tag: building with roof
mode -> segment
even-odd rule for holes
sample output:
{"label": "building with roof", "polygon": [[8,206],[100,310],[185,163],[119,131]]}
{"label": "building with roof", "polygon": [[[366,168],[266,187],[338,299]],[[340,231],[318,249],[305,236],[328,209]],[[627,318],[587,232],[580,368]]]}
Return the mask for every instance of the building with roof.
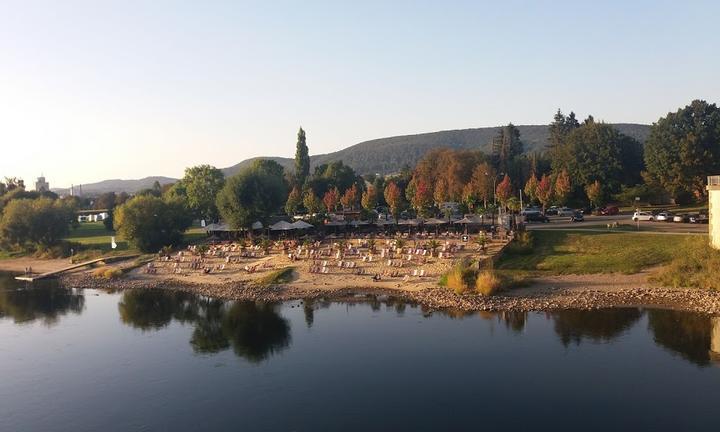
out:
{"label": "building with roof", "polygon": [[50,190],[50,186],[48,182],[46,180],[44,176],[40,176],[35,183],[35,191],[40,192],[49,192]]}
{"label": "building with roof", "polygon": [[709,199],[709,225],[710,245],[717,249],[720,249],[720,175],[708,177],[708,183],[707,187]]}

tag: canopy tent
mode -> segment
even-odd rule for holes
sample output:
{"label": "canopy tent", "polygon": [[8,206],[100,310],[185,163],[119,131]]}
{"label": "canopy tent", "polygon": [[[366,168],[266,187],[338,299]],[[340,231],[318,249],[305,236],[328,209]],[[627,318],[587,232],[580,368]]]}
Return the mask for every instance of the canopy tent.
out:
{"label": "canopy tent", "polygon": [[325,226],[335,227],[346,226],[347,224],[347,222],[346,221],[338,220],[335,220],[325,223]]}
{"label": "canopy tent", "polygon": [[314,226],[304,221],[300,220],[297,221],[291,224],[293,230],[294,229],[305,229],[314,228]]}
{"label": "canopy tent", "polygon": [[426,219],[424,222],[425,225],[433,225],[431,226],[447,224],[451,222],[452,221],[435,218],[429,218],[431,219]]}
{"label": "canopy tent", "polygon": [[350,225],[356,228],[360,226],[364,226],[369,225],[369,222],[360,220],[352,220],[354,221],[350,222]]}
{"label": "canopy tent", "polygon": [[411,226],[419,226],[422,222],[422,220],[418,219],[406,219],[404,220],[400,220],[398,224],[400,225]]}
{"label": "canopy tent", "polygon": [[270,226],[270,230],[273,231],[286,231],[293,230],[294,228],[292,224],[286,221],[280,221]]}
{"label": "canopy tent", "polygon": [[231,227],[226,223],[213,223],[211,224],[210,224],[205,227],[205,231],[210,232],[226,232],[239,231],[237,230],[231,229]]}
{"label": "canopy tent", "polygon": [[456,224],[466,225],[475,224],[481,224],[481,221],[473,217],[474,218],[468,218],[467,216],[462,219],[454,222]]}
{"label": "canopy tent", "polygon": [[375,223],[375,225],[379,226],[394,225],[395,223],[396,222],[392,219],[385,220],[383,219],[378,219]]}

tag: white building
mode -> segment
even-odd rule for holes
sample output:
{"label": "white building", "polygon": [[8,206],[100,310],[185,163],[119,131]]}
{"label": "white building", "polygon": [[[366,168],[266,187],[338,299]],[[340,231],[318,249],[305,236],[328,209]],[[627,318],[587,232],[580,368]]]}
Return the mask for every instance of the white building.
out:
{"label": "white building", "polygon": [[707,188],[709,197],[709,223],[710,245],[717,249],[720,249],[720,176],[710,176],[708,179],[708,184]]}

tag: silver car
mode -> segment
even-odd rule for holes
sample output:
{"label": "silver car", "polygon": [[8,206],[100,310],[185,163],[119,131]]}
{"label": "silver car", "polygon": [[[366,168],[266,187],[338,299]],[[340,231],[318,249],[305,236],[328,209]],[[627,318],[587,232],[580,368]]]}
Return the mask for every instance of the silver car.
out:
{"label": "silver car", "polygon": [[636,222],[639,221],[654,221],[655,219],[654,215],[652,213],[643,211],[636,211],[633,215],[632,220]]}

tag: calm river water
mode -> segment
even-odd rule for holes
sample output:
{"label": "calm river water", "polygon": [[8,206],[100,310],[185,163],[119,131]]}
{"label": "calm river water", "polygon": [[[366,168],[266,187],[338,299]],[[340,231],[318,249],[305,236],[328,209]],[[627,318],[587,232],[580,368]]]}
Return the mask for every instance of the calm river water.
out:
{"label": "calm river water", "polygon": [[64,290],[50,284],[28,288],[0,276],[0,431],[194,431],[217,430],[270,431],[527,430],[716,430],[720,383],[720,368],[711,351],[714,336],[720,339],[720,321],[709,316],[670,311],[629,309],[503,314],[426,313],[421,307],[386,301],[356,303],[300,302],[265,304],[220,301],[183,293],[146,290],[117,292]]}

